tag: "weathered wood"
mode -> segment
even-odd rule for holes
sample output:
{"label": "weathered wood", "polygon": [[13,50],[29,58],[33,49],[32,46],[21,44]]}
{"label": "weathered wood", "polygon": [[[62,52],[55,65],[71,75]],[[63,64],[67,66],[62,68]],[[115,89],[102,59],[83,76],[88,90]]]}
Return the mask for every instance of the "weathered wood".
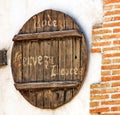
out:
{"label": "weathered wood", "polygon": [[[72,18],[65,14],[57,11],[51,10],[47,10],[32,17],[23,27],[20,31],[18,35],[13,38],[14,43],[12,51],[12,58],[11,62],[12,66],[12,70],[16,88],[20,91],[23,96],[33,105],[42,108],[53,109],[58,107],[68,102],[78,93],[85,78],[85,74],[87,70],[87,47],[85,39],[78,26],[72,19]],[[17,58],[15,59],[18,51],[21,56],[20,61],[14,62]],[[21,65],[20,67],[16,67],[16,65]]]}
{"label": "weathered wood", "polygon": [[[42,62],[43,58],[42,58],[44,51],[44,42],[40,41],[38,41],[39,47],[37,54],[39,57],[39,63],[41,64],[37,64],[37,72],[36,81],[40,82],[43,81],[44,81],[44,63]],[[36,97],[36,106],[39,107],[44,108],[44,92],[45,91],[41,90],[37,92]],[[37,27],[37,32],[40,33],[38,32],[43,32],[42,22],[43,20],[43,14],[44,14],[42,11],[41,13],[37,15],[37,23],[36,21],[37,25],[36,29]],[[39,56],[40,55],[42,56]]]}
{"label": "weathered wood", "polygon": [[[59,38],[58,45],[58,54],[57,52],[58,56],[58,72],[59,74],[57,79],[60,80],[64,81],[65,79],[65,71],[64,73],[65,69],[65,48],[66,50],[65,43],[65,39]],[[55,97],[54,96],[55,99],[54,100],[53,107],[61,106],[62,104],[63,102],[64,104],[64,96],[65,98],[64,94],[64,90],[66,89],[62,89],[62,90],[55,91],[54,95]],[[58,28],[58,30],[61,31],[65,30],[65,19],[64,14],[60,13],[57,13],[57,20],[58,24],[57,22]]]}
{"label": "weathered wood", "polygon": [[58,31],[48,32],[36,33],[22,34],[15,35],[14,39],[12,40],[15,41],[19,41],[23,40],[21,41],[28,40],[37,40],[42,39],[40,40],[49,39],[53,38],[51,39],[61,38],[70,37],[68,36],[75,37],[81,37],[81,34],[76,30],[65,30],[63,31]]}
{"label": "weathered wood", "polygon": [[0,50],[0,66],[7,65],[7,51],[5,50]]}
{"label": "weathered wood", "polygon": [[[67,80],[69,80],[67,79],[72,80],[73,76],[73,75],[72,71],[68,71],[68,68],[73,68],[73,64],[72,59],[73,61],[72,56],[73,55],[72,48],[73,50],[72,37],[74,36],[70,36],[68,37],[70,38],[65,40],[66,49],[65,53],[66,52],[65,56],[66,55],[65,59],[66,57],[66,66],[65,67],[66,71],[66,75],[65,79]],[[65,15],[65,29],[70,30],[68,29],[73,29],[73,20],[67,15]],[[71,88],[72,89],[68,89],[63,93],[65,93],[65,97],[67,98],[64,98],[64,102],[68,102],[70,99],[71,101],[71,99],[73,96],[73,89]]]}
{"label": "weathered wood", "polygon": [[[38,47],[38,45],[36,41],[32,41],[30,42],[29,57],[32,57],[33,65],[28,67],[30,68],[30,69],[29,73],[30,71],[29,76],[29,81],[32,82],[36,81],[37,71],[37,67],[36,69],[37,64],[35,63],[37,63],[36,59],[37,55],[37,51],[36,51]],[[32,33],[36,33],[37,31],[36,16],[36,15],[32,17],[29,22],[29,27],[30,25],[29,32]],[[36,100],[37,102],[36,97],[37,99],[36,95],[37,96],[35,91],[34,91],[30,89],[29,90],[29,96],[30,102],[34,105],[36,105]]]}
{"label": "weathered wood", "polygon": [[[50,76],[50,66],[49,62],[50,52],[50,40],[45,40],[44,43],[44,54],[43,52],[44,58],[44,68],[43,66],[44,70],[44,81],[51,81]],[[49,26],[50,24],[51,10],[47,10],[49,11],[44,12],[43,17],[43,21],[42,25],[44,33],[45,31],[48,32],[50,30],[51,26]],[[52,96],[52,94],[50,97],[50,90],[44,90],[43,93],[43,103],[45,108],[50,108],[50,103]]]}
{"label": "weathered wood", "polygon": [[79,85],[80,85],[79,81],[54,81],[50,82],[38,82],[24,83],[15,83],[15,87],[20,90],[23,89],[43,89],[58,88],[68,88],[75,87]]}
{"label": "weathered wood", "polygon": [[15,80],[14,78],[15,82],[22,82],[22,42],[16,42],[16,44],[14,44],[14,49],[12,50],[12,54],[13,60],[12,58],[12,63],[13,69],[12,67],[13,75],[18,77],[15,77]]}

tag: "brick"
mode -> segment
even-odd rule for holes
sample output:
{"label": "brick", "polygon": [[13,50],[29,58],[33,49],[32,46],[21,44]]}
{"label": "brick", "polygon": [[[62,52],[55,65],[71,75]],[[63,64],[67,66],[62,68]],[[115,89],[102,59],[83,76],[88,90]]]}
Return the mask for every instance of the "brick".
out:
{"label": "brick", "polygon": [[120,65],[114,65],[110,64],[112,65],[105,65],[101,67],[103,71],[104,70],[115,69],[116,69],[120,68]]}
{"label": "brick", "polygon": [[110,64],[111,63],[111,59],[103,59],[102,62],[102,64]]}
{"label": "brick", "polygon": [[93,113],[89,115],[100,115],[99,112],[97,113]]}
{"label": "brick", "polygon": [[109,35],[103,35],[101,39],[111,39],[120,38],[120,34],[113,34]]}
{"label": "brick", "polygon": [[104,17],[103,20],[105,22],[109,22],[114,20],[114,18],[112,17]]}
{"label": "brick", "polygon": [[120,5],[118,4],[114,5],[115,8],[120,8]]}
{"label": "brick", "polygon": [[111,81],[111,77],[102,77],[101,80],[103,82],[107,81]]}
{"label": "brick", "polygon": [[103,107],[105,108],[98,108],[92,109],[91,108],[90,113],[94,113],[103,112],[108,112],[109,110],[109,108],[107,107]]}
{"label": "brick", "polygon": [[114,80],[120,80],[120,76],[112,76],[111,79]]}
{"label": "brick", "polygon": [[104,0],[104,4],[109,4],[113,3],[120,2],[119,0]]}
{"label": "brick", "polygon": [[110,97],[107,95],[93,95],[95,96],[91,96],[90,99],[93,100],[99,100],[108,99]]}
{"label": "brick", "polygon": [[101,90],[101,94],[112,93],[118,93],[120,91],[119,88],[110,88],[112,87],[104,89]]}
{"label": "brick", "polygon": [[105,88],[110,86],[110,84],[108,83],[95,83],[97,84],[93,84],[89,87],[92,89],[93,88]]}
{"label": "brick", "polygon": [[108,16],[120,14],[120,10],[115,10],[113,11],[107,11],[104,15],[104,16]]}
{"label": "brick", "polygon": [[112,22],[110,23],[105,23],[104,22],[103,27],[116,27],[120,26],[120,22]]}
{"label": "brick", "polygon": [[96,41],[102,39],[102,36],[100,35],[96,35],[98,36],[93,35],[92,38],[93,41]]}
{"label": "brick", "polygon": [[108,46],[112,43],[109,41],[110,42],[106,41],[108,42],[104,41],[106,42],[94,42],[93,41],[92,46]]}
{"label": "brick", "polygon": [[120,74],[120,70],[112,70],[112,75],[119,75]]}
{"label": "brick", "polygon": [[120,106],[114,106],[116,107],[111,107],[111,111],[120,111]]}
{"label": "brick", "polygon": [[111,101],[103,101],[102,100],[101,105],[115,105],[120,104],[120,100],[113,100]]}
{"label": "brick", "polygon": [[120,16],[114,16],[114,21],[116,21],[120,20]]}
{"label": "brick", "polygon": [[112,33],[112,30],[110,29],[104,29],[102,30],[96,30],[92,31],[92,34],[95,34],[93,35],[97,34],[101,34]]}
{"label": "brick", "polygon": [[115,87],[120,86],[120,82],[114,82],[113,84],[112,82],[112,87]]}
{"label": "brick", "polygon": [[101,74],[102,76],[111,75],[111,71],[102,71]]}
{"label": "brick", "polygon": [[120,40],[116,40],[112,43],[114,44],[117,45],[115,44],[119,45],[120,44]]}
{"label": "brick", "polygon": [[103,7],[104,11],[110,10],[114,7],[111,5],[107,6],[105,6]]}
{"label": "brick", "polygon": [[113,59],[112,62],[115,63],[120,63],[120,58],[116,59]]}
{"label": "brick", "polygon": [[112,46],[114,47],[109,47],[103,48],[104,53],[105,51],[109,51],[120,50],[120,46]]}
{"label": "brick", "polygon": [[99,102],[90,102],[90,107],[94,107],[99,106]]}
{"label": "brick", "polygon": [[101,48],[92,48],[91,51],[93,53],[100,53],[101,52]]}
{"label": "brick", "polygon": [[106,53],[108,54],[103,54],[103,58],[114,57],[119,57],[120,55],[120,53]]}
{"label": "brick", "polygon": [[120,28],[117,28],[113,29],[113,32],[116,33],[120,32]]}
{"label": "brick", "polygon": [[93,25],[93,29],[98,29],[102,28],[102,23],[98,23],[98,24]]}
{"label": "brick", "polygon": [[113,113],[104,113],[99,115],[120,115],[120,113],[115,113],[111,112]]}
{"label": "brick", "polygon": [[91,90],[90,92],[91,96],[93,94],[100,94],[100,90]]}
{"label": "brick", "polygon": [[120,98],[120,94],[114,94],[110,97],[113,99]]}

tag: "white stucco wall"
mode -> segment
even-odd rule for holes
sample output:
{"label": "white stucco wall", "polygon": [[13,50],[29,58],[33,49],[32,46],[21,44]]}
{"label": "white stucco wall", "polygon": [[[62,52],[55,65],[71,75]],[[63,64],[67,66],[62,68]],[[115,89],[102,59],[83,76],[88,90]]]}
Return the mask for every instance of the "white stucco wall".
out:
{"label": "white stucco wall", "polygon": [[44,110],[34,107],[27,102],[14,87],[14,83],[12,77],[11,69],[10,64],[11,53],[12,43],[12,39],[15,34],[17,34],[20,29],[27,20],[34,15],[46,9],[52,9],[61,11],[68,14],[74,18],[76,20],[83,30],[86,36],[87,41],[89,45],[90,50],[92,26],[94,23],[98,23],[102,21],[102,0],[0,0],[0,50],[3,49],[7,49],[8,51],[8,65],[4,67],[0,68],[0,115],[89,115],[89,88],[90,84],[95,82],[99,82],[100,78],[100,73],[101,55],[99,54],[91,54],[89,53],[90,58],[89,59],[89,63],[88,70],[85,82],[82,88],[79,93],[72,101],[65,105],[55,110]]}

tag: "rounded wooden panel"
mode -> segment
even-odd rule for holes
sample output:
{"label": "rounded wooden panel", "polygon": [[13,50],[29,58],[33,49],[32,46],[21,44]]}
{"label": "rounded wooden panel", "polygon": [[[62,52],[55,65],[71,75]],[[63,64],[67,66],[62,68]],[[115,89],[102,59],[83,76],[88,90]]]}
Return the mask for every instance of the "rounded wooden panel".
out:
{"label": "rounded wooden panel", "polygon": [[32,104],[37,107],[43,108],[52,109],[56,108],[70,101],[79,91],[84,81],[87,68],[88,58],[87,51],[87,47],[85,38],[83,34],[77,25],[72,18],[65,14],[58,11],[50,10],[46,10],[34,16],[29,20],[25,24],[20,31],[19,34],[14,37],[14,44],[12,50],[12,58],[11,63],[12,71],[16,89],[18,89],[23,96]]}

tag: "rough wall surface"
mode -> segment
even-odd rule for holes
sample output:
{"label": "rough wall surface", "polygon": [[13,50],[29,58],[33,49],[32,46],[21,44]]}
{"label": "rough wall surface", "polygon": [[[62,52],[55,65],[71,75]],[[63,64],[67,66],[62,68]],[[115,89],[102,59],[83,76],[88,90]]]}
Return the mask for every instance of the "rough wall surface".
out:
{"label": "rough wall surface", "polygon": [[7,49],[8,51],[7,55],[8,59],[8,65],[1,68],[0,69],[0,115],[32,115],[89,115],[89,91],[90,91],[89,87],[91,83],[100,81],[101,54],[91,54],[89,53],[90,58],[89,61],[88,73],[84,84],[78,95],[69,103],[55,110],[44,110],[34,107],[27,102],[14,87],[14,82],[12,76],[10,62],[11,64],[11,55],[12,39],[15,34],[17,34],[23,25],[29,18],[38,13],[46,9],[52,9],[61,11],[73,17],[78,23],[80,25],[86,36],[89,46],[90,48],[91,41],[91,37],[92,33],[91,32],[92,26],[94,23],[101,22],[102,16],[102,0],[62,0],[58,1],[54,0],[50,1],[51,0],[35,0],[37,1],[29,0],[0,0],[0,50],[3,49]]}
{"label": "rough wall surface", "polygon": [[91,115],[120,115],[120,1],[118,0],[104,0],[104,10],[103,23],[101,24],[95,25],[93,28],[92,48],[91,52],[94,53],[100,53],[102,54],[101,69],[101,82],[97,83],[91,85],[91,94],[90,98],[91,102],[90,103],[91,109],[90,111]]}

